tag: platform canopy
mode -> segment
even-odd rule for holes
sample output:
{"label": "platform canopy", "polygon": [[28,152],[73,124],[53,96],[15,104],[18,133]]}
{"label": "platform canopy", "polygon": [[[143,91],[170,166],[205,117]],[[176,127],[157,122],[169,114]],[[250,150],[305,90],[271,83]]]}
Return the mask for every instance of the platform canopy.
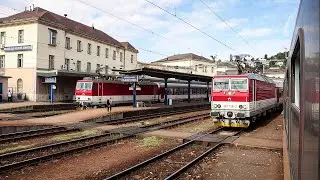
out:
{"label": "platform canopy", "polygon": [[114,70],[112,71],[117,71],[121,74],[130,75],[147,75],[152,77],[165,78],[165,79],[172,78],[189,81],[195,80],[194,81],[210,82],[212,81],[212,77],[211,76],[207,76],[201,75],[192,74],[177,72],[163,70],[151,68],[144,68],[146,67],[142,68],[129,70]]}

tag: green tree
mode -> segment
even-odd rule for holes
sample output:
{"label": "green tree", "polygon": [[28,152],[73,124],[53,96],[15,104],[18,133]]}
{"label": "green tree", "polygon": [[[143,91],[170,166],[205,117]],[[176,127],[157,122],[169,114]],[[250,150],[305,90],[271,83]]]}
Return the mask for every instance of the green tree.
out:
{"label": "green tree", "polygon": [[270,61],[269,63],[269,67],[275,67],[275,61]]}

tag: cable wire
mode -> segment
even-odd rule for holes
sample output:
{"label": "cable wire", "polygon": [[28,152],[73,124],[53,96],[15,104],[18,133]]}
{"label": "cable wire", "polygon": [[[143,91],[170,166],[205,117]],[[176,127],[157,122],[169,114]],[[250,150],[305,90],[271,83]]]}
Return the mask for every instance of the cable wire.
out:
{"label": "cable wire", "polygon": [[238,32],[233,29],[235,28],[233,28],[220,16],[209,6],[202,0],[200,0],[211,12],[223,22],[236,34],[251,48],[254,50],[255,50],[249,43],[248,41],[241,36]]}
{"label": "cable wire", "polygon": [[226,44],[215,38],[209,34],[205,32],[188,22],[176,15],[163,8],[152,2],[148,0],[144,0],[156,7],[169,14],[183,22],[188,25],[192,27],[203,34],[209,37],[215,41],[219,43],[227,48],[240,54],[239,52],[238,52],[234,49]]}

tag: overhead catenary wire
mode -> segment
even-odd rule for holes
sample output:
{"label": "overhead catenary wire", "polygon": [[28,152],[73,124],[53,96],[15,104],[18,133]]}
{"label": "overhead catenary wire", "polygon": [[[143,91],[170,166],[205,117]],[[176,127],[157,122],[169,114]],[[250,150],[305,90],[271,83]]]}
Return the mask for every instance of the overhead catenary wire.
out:
{"label": "overhead catenary wire", "polygon": [[211,35],[205,32],[199,28],[188,22],[182,18],[161,7],[158,5],[148,0],[144,0],[147,2],[158,8],[167,13],[183,22],[188,25],[205,35],[209,37],[220,44],[233,51],[240,54],[240,53],[235,50],[235,49],[224,43],[219,40]]}
{"label": "overhead catenary wire", "polygon": [[217,17],[225,24],[236,34],[251,48],[254,50],[255,50],[249,43],[246,39],[241,36],[236,30],[233,29],[235,28],[233,28],[219,15],[208,5],[202,0],[200,0],[213,14]]}
{"label": "overhead catenary wire", "polygon": [[[151,53],[158,55],[164,56],[166,57],[170,55],[165,55],[165,54],[158,52],[148,49],[141,48],[139,47],[135,47],[138,49],[146,52]],[[80,52],[76,49],[68,49],[64,46],[58,45],[56,45],[56,47],[62,50],[69,51],[75,51]],[[48,46],[48,43],[41,42],[37,41],[29,40],[24,38],[25,43],[26,42],[30,42],[33,43],[42,44]],[[17,9],[15,9],[8,6],[4,6],[4,5],[0,4],[0,6],[3,6],[10,9],[12,9],[16,11],[20,11]],[[17,39],[18,39],[18,38],[10,36],[5,36],[6,38]],[[104,56],[107,54],[103,53],[100,53],[100,56]],[[58,57],[63,57],[61,56],[55,56]],[[87,54],[89,55],[93,54],[92,52],[91,54]],[[39,59],[41,59],[40,57]]]}
{"label": "overhead catenary wire", "polygon": [[[159,37],[175,43],[181,46],[181,43],[174,41],[171,39],[167,37],[153,31],[137,24],[130,21],[126,19],[113,14],[114,13],[111,13],[105,10],[88,3],[81,0],[74,0],[77,1],[92,8],[96,9],[107,14],[108,15],[123,21],[134,26],[143,30]],[[186,47],[187,49],[192,51],[192,48],[188,47]],[[200,52],[196,52],[196,53],[201,54]]]}

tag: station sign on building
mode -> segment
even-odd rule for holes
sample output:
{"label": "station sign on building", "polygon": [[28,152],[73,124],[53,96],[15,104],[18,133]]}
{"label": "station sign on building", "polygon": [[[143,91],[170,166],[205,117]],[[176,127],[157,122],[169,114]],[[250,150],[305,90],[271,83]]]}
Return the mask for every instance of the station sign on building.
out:
{"label": "station sign on building", "polygon": [[4,51],[6,52],[10,52],[23,51],[32,51],[32,45],[26,45],[24,46],[12,46],[4,47]]}
{"label": "station sign on building", "polygon": [[125,76],[121,78],[121,81],[126,82],[138,82],[138,76]]}

